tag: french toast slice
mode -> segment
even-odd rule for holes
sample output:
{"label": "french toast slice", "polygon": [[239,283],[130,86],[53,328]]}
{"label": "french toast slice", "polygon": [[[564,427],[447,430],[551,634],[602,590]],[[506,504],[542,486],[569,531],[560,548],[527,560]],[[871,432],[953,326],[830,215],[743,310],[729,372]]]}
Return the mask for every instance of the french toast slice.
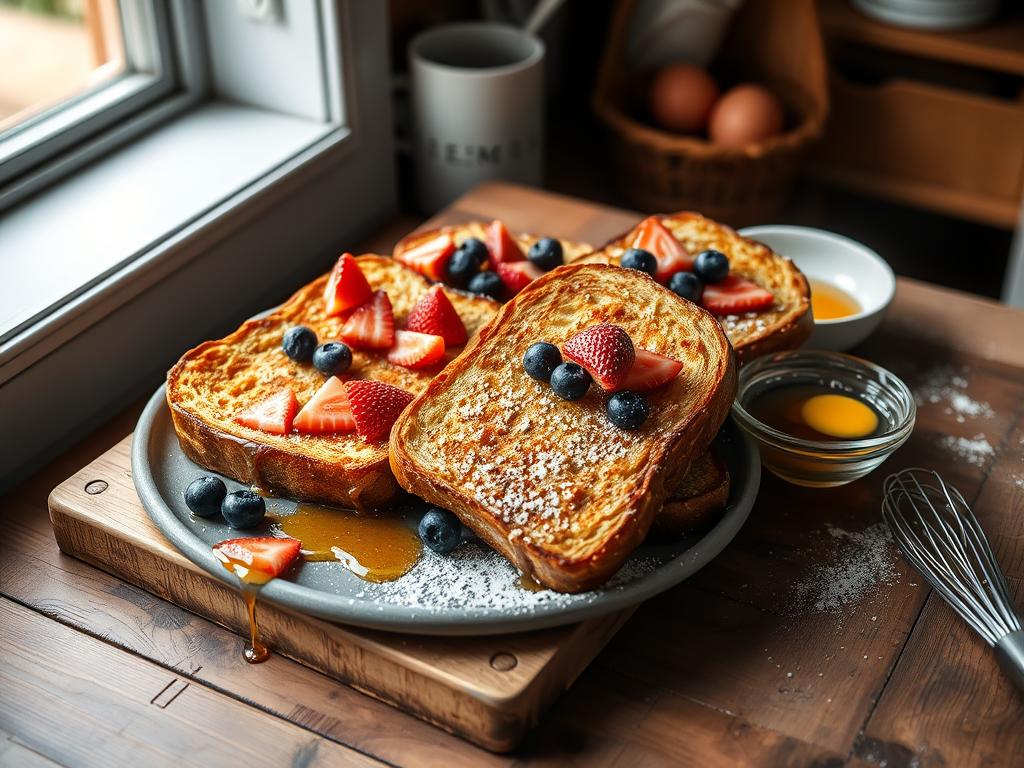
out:
{"label": "french toast slice", "polygon": [[[486,242],[489,222],[479,221],[468,221],[468,222],[412,233],[398,242],[393,249],[393,257],[399,259],[406,253],[425,243],[435,239],[440,235],[447,233],[452,235],[457,246],[472,237]],[[593,245],[558,238],[563,248],[563,259],[566,264],[594,251]],[[549,235],[537,235],[526,233],[516,232],[511,235],[525,255],[536,241]]]}
{"label": "french toast slice", "polygon": [[[644,538],[654,517],[694,459],[707,449],[726,416],[736,393],[736,367],[732,350],[718,323],[705,310],[676,296],[644,273],[600,264],[562,266],[531,283],[501,311],[400,416],[391,434],[391,464],[400,485],[411,493],[454,512],[477,535],[543,585],[562,592],[581,592],[604,583]],[[654,351],[684,363],[677,378],[648,394],[651,415],[638,430],[622,430],[610,424],[603,395],[595,386],[579,401],[564,401],[553,394],[549,385],[530,378],[523,369],[524,350],[540,339],[560,345],[580,331],[604,321],[625,329],[636,348]]]}
{"label": "french toast slice", "polygon": [[[223,339],[205,342],[185,353],[167,375],[167,398],[178,439],[186,455],[198,464],[238,480],[292,498],[365,508],[383,506],[400,492],[389,467],[387,443],[371,444],[355,434],[275,435],[237,424],[234,418],[241,410],[286,387],[291,387],[301,404],[307,401],[325,380],[312,365],[296,363],[282,352],[282,336],[287,329],[301,324],[312,328],[321,342],[339,339],[343,317],[326,317],[323,298],[327,274],[301,288],[285,303],[265,317],[249,320]],[[424,277],[387,257],[365,254],[356,260],[372,288],[387,290],[398,326],[431,284]],[[462,349],[447,350],[446,360],[430,368],[413,370],[387,362],[384,352],[353,350],[353,363],[344,378],[381,380],[412,393],[420,393],[438,370]],[[494,316],[499,304],[489,299],[445,288],[470,337]]]}
{"label": "french toast slice", "polygon": [[704,528],[726,505],[730,491],[731,479],[726,465],[715,449],[711,448],[693,461],[681,482],[677,484],[657,515],[651,527],[649,537],[661,540],[677,539],[686,534]]}
{"label": "french toast slice", "polygon": [[[799,347],[809,336],[814,327],[810,304],[810,288],[805,277],[791,260],[772,251],[768,246],[740,235],[731,228],[693,212],[681,212],[660,216],[659,220],[693,256],[706,249],[720,250],[730,259],[730,272],[752,281],[770,292],[775,300],[771,307],[762,311],[722,316],[718,318],[734,348],[740,363],[764,354]],[[635,229],[592,253],[581,256],[578,263],[617,263],[634,237]]]}

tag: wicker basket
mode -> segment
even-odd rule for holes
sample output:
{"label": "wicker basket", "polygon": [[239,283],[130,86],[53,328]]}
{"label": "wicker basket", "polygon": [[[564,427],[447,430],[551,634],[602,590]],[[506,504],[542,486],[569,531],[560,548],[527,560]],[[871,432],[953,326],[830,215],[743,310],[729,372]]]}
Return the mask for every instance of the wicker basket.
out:
{"label": "wicker basket", "polygon": [[637,94],[647,94],[642,74],[628,72],[622,61],[628,26],[635,0],[619,0],[597,82],[593,107],[609,130],[615,168],[622,194],[637,208],[646,212],[692,209],[736,226],[769,221],[786,202],[798,163],[809,143],[820,135],[828,109],[827,68],[814,0],[791,0],[783,5],[774,0],[746,0],[736,17],[712,70],[728,74],[729,80],[749,80],[764,83],[782,100],[787,112],[787,130],[780,135],[742,149],[722,148],[703,139],[665,132],[635,118],[645,107],[636,102]]}

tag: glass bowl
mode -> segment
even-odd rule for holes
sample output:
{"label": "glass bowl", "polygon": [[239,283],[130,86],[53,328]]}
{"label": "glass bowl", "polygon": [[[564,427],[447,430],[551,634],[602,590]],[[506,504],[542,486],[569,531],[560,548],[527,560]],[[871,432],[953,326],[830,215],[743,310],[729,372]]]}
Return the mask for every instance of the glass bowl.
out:
{"label": "glass bowl", "polygon": [[[737,423],[758,443],[763,464],[776,475],[792,483],[810,487],[829,487],[843,485],[866,475],[877,467],[908,439],[914,426],[916,407],[913,395],[905,383],[889,371],[862,359],[835,352],[798,350],[770,355],[755,360],[740,369],[738,395],[732,409]],[[791,384],[819,385],[838,394],[845,394],[866,402],[879,414],[882,433],[862,439],[814,441],[795,437],[759,421],[748,412],[747,407],[757,396],[778,386]]]}

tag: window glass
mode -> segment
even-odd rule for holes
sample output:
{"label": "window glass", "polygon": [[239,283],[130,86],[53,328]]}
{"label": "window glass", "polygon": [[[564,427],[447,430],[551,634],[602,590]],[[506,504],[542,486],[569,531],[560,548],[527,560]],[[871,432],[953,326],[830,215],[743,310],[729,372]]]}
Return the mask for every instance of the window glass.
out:
{"label": "window glass", "polygon": [[117,0],[0,0],[0,133],[8,132],[36,116],[112,80],[125,72],[124,38]]}

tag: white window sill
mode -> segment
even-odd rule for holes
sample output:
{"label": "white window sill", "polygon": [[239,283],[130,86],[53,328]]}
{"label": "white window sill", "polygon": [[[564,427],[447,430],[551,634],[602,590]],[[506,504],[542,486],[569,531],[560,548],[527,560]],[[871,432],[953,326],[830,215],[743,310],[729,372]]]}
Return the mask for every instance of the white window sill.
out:
{"label": "white window sill", "polygon": [[159,276],[140,282],[142,272],[167,272],[179,266],[172,246],[197,235],[240,204],[328,149],[338,149],[350,139],[348,131],[332,124],[221,102],[209,102],[0,215],[0,383],[24,369],[82,323],[92,322],[113,293],[138,292]]}

